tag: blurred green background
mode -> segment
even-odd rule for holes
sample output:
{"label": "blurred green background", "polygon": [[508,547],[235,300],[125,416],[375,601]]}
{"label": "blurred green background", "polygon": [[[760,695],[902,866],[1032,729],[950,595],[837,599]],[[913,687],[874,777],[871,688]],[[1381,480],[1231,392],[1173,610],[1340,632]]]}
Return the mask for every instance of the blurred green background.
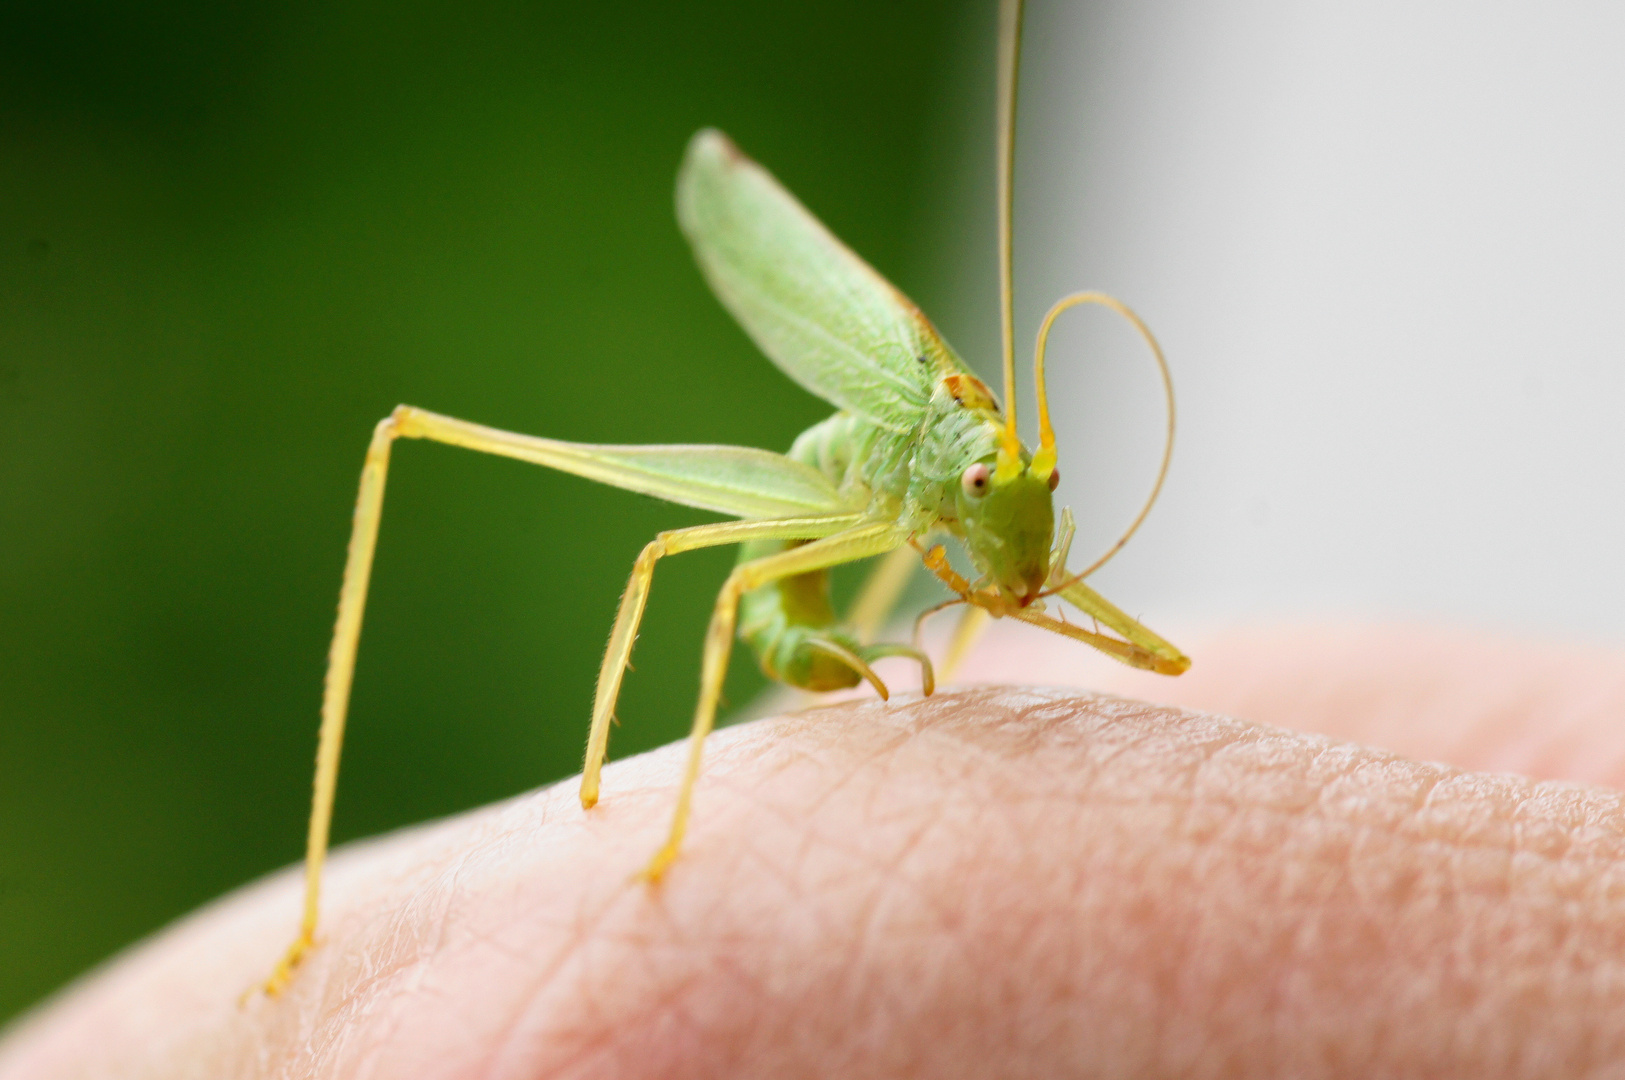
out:
{"label": "blurred green background", "polygon": [[[301,855],[323,665],[360,461],[372,424],[401,401],[499,426],[576,440],[729,442],[778,448],[829,410],[770,368],[709,295],[672,220],[670,189],[685,139],[702,124],[724,127],[854,246],[930,309],[949,292],[928,209],[944,190],[943,115],[968,80],[992,82],[983,11],[947,1],[665,4],[102,3],[34,0],[8,5],[0,47],[0,1007],[8,1017],[121,946],[208,899]],[[334,834],[341,841],[507,796],[576,771],[599,653],[632,557],[653,532],[706,517],[526,465],[410,442],[397,449],[352,714]],[[687,723],[706,609],[732,555],[718,550],[663,564],[611,751],[621,757],[679,737]],[[728,686],[737,705],[761,685],[746,659]],[[988,63],[963,65],[971,38]]]}

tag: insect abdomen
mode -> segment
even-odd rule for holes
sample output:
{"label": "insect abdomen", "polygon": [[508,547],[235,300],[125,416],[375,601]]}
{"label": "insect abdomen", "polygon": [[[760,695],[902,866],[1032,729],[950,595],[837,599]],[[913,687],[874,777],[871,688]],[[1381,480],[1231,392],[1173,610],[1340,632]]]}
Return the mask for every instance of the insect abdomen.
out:
{"label": "insect abdomen", "polygon": [[[835,628],[837,620],[830,597],[829,571],[817,571],[780,580],[746,594],[741,600],[739,635],[753,650],[764,673],[778,681],[816,692],[854,687],[862,676],[827,651],[816,648],[809,643],[814,638],[831,641],[855,653],[859,647],[855,641]],[[801,542],[760,541],[742,545],[740,555],[741,562],[793,547]]]}

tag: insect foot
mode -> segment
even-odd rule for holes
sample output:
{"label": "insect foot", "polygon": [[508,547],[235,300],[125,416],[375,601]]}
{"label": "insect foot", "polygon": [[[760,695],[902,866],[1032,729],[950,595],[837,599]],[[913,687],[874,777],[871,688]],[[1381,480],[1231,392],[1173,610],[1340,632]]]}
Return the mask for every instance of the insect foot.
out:
{"label": "insect foot", "polygon": [[278,961],[269,977],[257,987],[252,987],[239,998],[239,1007],[245,1006],[248,1000],[258,991],[268,997],[277,998],[291,982],[297,968],[305,956],[314,945],[314,937],[305,931],[289,948],[283,957]]}
{"label": "insect foot", "polygon": [[677,856],[680,845],[679,841],[668,841],[655,855],[646,867],[634,876],[634,881],[640,881],[651,886],[657,886],[661,881],[665,873]]}

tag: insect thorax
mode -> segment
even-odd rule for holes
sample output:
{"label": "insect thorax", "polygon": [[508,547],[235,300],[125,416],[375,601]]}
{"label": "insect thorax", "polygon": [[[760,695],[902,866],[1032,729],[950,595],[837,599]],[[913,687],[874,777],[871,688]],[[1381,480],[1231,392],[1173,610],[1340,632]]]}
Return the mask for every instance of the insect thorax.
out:
{"label": "insect thorax", "polygon": [[966,467],[995,453],[1000,425],[997,407],[984,385],[970,375],[942,379],[926,408],[921,423],[911,432],[890,431],[852,413],[838,412],[803,432],[792,445],[788,456],[818,469],[836,485],[847,504],[876,518],[895,520],[922,536],[943,527],[955,532],[954,492]]}

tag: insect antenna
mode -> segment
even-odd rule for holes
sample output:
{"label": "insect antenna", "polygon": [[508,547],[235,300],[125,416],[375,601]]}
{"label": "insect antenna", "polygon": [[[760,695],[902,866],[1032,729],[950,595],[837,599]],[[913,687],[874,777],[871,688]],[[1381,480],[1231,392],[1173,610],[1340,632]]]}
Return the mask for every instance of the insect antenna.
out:
{"label": "insect antenna", "polygon": [[1000,7],[998,84],[997,195],[1002,355],[1006,420],[998,456],[996,475],[1001,481],[1009,481],[1020,469],[1020,445],[1017,427],[1014,348],[1013,295],[1013,177],[1015,150],[1015,133],[1023,0],[1003,0]]}
{"label": "insect antenna", "polygon": [[[1017,423],[1014,352],[1013,283],[1013,185],[1023,0],[1000,0],[998,85],[997,194],[1002,363],[1004,380],[1005,425],[1001,437],[995,476],[1005,482],[1020,470],[1020,445]],[[1159,496],[1169,468],[1175,433],[1175,406],[1171,376],[1162,350],[1144,322],[1123,303],[1104,293],[1084,292],[1070,295],[1054,304],[1041,323],[1035,350],[1035,387],[1039,412],[1040,448],[1031,461],[1030,472],[1047,482],[1056,465],[1055,437],[1048,409],[1044,364],[1048,335],[1056,318],[1071,307],[1091,303],[1108,307],[1130,321],[1148,344],[1159,368],[1167,405],[1167,435],[1159,471],[1145,504],[1118,540],[1102,555],[1081,572],[1069,576],[1034,599],[1054,595],[1100,569],[1123,548],[1145,520]],[[916,623],[916,636],[925,617],[957,602],[973,602],[969,594],[924,613]]]}
{"label": "insect antenna", "polygon": [[1068,576],[1059,584],[1040,593],[1040,597],[1053,595],[1084,579],[1102,567],[1123,548],[1145,520],[1160,494],[1170,465],[1176,426],[1176,411],[1171,375],[1165,356],[1154,336],[1141,318],[1126,305],[1111,296],[1097,292],[1080,292],[1065,297],[1054,304],[1046,315],[1040,327],[1035,352],[1035,386],[1038,404],[1040,432],[1040,448],[1033,458],[1030,469],[1039,478],[1048,479],[1055,466],[1056,457],[1054,433],[1049,414],[1045,376],[1045,358],[1049,333],[1058,316],[1071,308],[1085,304],[1095,304],[1109,308],[1128,320],[1140,334],[1150,349],[1158,367],[1166,399],[1167,430],[1163,453],[1156,479],[1144,504],[1127,529],[1107,551],[1082,571]]}

